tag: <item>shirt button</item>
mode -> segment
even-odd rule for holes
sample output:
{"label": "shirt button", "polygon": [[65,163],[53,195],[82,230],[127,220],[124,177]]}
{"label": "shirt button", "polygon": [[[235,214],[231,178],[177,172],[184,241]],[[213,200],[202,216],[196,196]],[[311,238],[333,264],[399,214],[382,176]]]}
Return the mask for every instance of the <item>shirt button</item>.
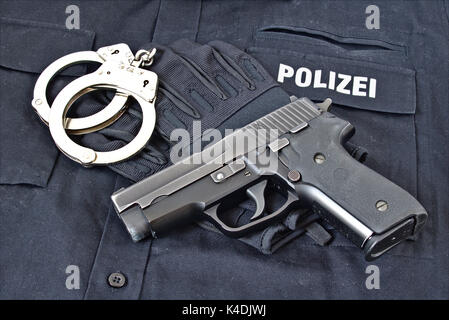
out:
{"label": "shirt button", "polygon": [[110,286],[115,288],[119,288],[123,287],[126,283],[126,278],[122,273],[116,272],[115,273],[111,273],[108,278],[108,282]]}

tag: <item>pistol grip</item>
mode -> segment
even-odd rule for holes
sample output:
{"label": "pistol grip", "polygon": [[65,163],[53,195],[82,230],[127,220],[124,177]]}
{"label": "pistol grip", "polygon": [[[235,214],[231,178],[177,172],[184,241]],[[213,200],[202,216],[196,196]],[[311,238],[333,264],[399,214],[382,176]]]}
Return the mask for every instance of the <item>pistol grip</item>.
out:
{"label": "pistol grip", "polygon": [[373,259],[416,232],[423,226],[427,216],[426,211],[416,199],[403,189],[350,156],[343,146],[344,142],[353,134],[354,128],[348,122],[326,113],[310,122],[309,128],[296,136],[290,135],[290,145],[282,150],[283,156],[288,159],[288,167],[300,171],[303,177],[302,184],[297,185],[297,191],[301,198],[307,199],[316,212],[333,225],[358,246],[366,250],[367,259]]}

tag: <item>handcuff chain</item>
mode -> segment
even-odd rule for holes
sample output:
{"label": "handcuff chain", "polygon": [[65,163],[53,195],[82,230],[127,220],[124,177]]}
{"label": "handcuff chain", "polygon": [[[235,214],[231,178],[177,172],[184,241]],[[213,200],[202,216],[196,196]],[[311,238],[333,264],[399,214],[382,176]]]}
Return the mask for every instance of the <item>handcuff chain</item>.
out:
{"label": "handcuff chain", "polygon": [[134,66],[141,67],[139,66],[147,67],[151,65],[153,63],[154,57],[156,53],[156,48],[152,48],[150,51],[146,50],[140,50],[135,54],[135,58],[132,64]]}

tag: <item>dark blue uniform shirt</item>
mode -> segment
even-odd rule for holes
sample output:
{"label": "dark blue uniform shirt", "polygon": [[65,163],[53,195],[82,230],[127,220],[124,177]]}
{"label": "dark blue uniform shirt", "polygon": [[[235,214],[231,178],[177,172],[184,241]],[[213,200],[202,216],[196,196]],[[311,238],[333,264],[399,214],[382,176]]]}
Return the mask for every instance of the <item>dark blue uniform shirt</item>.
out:
{"label": "dark blue uniform shirt", "polygon": [[[448,1],[278,1],[274,2],[254,1],[2,1],[0,8],[0,298],[109,299],[217,298],[222,299],[281,298],[449,298],[448,219],[449,159],[449,56]],[[330,97],[334,100],[333,113],[352,122],[358,131],[352,140],[370,151],[366,164],[415,195],[428,211],[429,219],[418,239],[401,244],[374,262],[365,262],[359,249],[337,233],[330,246],[320,247],[306,237],[300,237],[274,254],[267,256],[240,242],[192,225],[181,229],[165,238],[133,243],[111,207],[110,193],[130,183],[107,168],[83,168],[58,152],[46,127],[40,122],[31,105],[34,84],[39,74],[49,63],[66,54],[122,42],[129,44],[134,52],[143,43],[151,41],[166,44],[179,38],[187,38],[203,43],[216,39],[227,41],[255,56],[275,78],[287,67],[311,73],[312,79],[308,84],[306,75],[295,84],[295,77],[279,77],[282,87],[292,94],[318,100]],[[367,265],[376,265],[380,271],[380,289],[368,290],[365,285]],[[367,29],[365,9],[374,3],[380,8],[380,29]],[[66,8],[71,4],[79,7],[80,29],[66,29]],[[366,87],[345,87],[326,81],[332,73],[340,80],[346,77],[366,83]],[[56,83],[50,95],[54,95],[63,83],[86,71],[78,67],[68,70]],[[66,282],[71,273],[67,266],[77,266],[80,274],[79,288],[67,289]],[[119,271],[127,280],[122,288],[110,287],[108,276]]]}

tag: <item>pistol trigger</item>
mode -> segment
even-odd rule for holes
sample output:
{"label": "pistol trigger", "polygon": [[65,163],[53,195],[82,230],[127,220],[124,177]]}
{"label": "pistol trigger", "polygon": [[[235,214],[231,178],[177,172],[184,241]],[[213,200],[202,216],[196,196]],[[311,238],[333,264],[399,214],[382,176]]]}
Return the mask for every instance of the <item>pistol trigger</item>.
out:
{"label": "pistol trigger", "polygon": [[246,190],[247,195],[253,200],[255,201],[256,205],[256,211],[250,220],[253,220],[259,217],[263,212],[265,208],[265,203],[264,192],[267,185],[267,181],[265,180],[251,187]]}

